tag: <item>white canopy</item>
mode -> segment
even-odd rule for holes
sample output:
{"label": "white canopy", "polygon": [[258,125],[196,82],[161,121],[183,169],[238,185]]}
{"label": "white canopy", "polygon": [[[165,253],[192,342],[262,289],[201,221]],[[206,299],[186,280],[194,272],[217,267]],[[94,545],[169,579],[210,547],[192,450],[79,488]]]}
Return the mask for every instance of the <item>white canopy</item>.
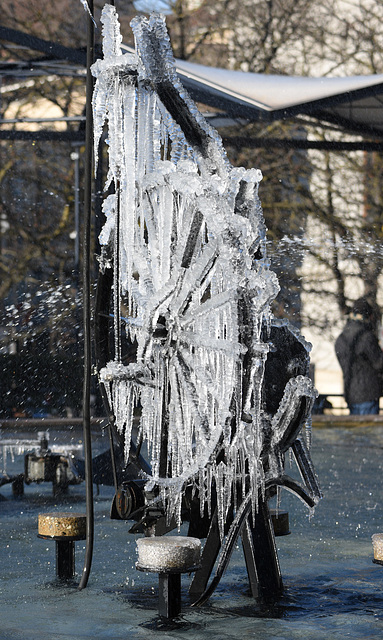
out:
{"label": "white canopy", "polygon": [[267,75],[220,69],[177,60],[177,70],[181,80],[194,99],[224,111],[231,116],[248,118],[254,120],[273,120],[292,117],[301,114],[306,114],[318,119],[335,123],[347,130],[372,135],[381,135],[383,131],[383,74],[377,75],[344,77],[338,78],[319,78]]}

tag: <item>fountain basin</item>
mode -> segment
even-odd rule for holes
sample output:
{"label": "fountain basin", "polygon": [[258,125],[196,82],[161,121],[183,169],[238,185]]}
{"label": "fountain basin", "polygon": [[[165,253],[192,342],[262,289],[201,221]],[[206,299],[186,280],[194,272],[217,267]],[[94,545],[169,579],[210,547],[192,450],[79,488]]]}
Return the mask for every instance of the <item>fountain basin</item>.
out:
{"label": "fountain basin", "polygon": [[[95,497],[95,536],[92,572],[86,590],[78,591],[79,576],[65,586],[54,579],[55,546],[36,537],[36,525],[38,513],[57,511],[84,512],[85,494],[84,485],[74,486],[69,494],[57,500],[48,484],[26,486],[24,496],[14,499],[11,485],[1,487],[0,519],[2,530],[0,597],[1,638],[5,640],[51,640],[55,638],[62,640],[153,640],[239,640],[244,638],[271,637],[289,640],[345,640],[380,640],[383,634],[383,567],[373,563],[372,535],[383,531],[383,505],[381,495],[383,427],[344,428],[314,429],[312,455],[324,495],[313,516],[295,497],[286,492],[282,494],[281,510],[288,510],[290,534],[276,539],[285,590],[284,596],[274,606],[260,607],[249,594],[246,570],[240,543],[234,550],[230,564],[217,590],[207,604],[197,609],[190,608],[188,594],[189,578],[186,574],[181,581],[182,615],[165,628],[158,620],[158,581],[154,573],[136,571],[136,536],[128,533],[131,522],[110,520],[109,513],[113,489],[103,486]],[[14,461],[8,460],[8,472],[14,474],[23,470],[23,456],[15,456]],[[84,557],[84,543],[79,541],[76,545],[76,570],[80,574]],[[95,453],[107,447],[107,439],[100,435],[93,440]],[[188,527],[182,527],[180,534],[185,535]]]}

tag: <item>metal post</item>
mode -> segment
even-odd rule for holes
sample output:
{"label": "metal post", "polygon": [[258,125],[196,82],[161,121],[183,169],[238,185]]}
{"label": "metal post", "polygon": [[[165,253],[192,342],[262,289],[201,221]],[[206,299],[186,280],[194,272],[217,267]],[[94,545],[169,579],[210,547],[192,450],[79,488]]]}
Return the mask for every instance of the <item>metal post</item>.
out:
{"label": "metal post", "polygon": [[57,577],[64,579],[68,579],[73,578],[75,571],[75,543],[71,540],[56,540],[56,573]]}
{"label": "metal post", "polygon": [[179,573],[170,574],[166,573],[159,573],[159,615],[166,618],[173,618],[178,616],[181,611],[181,574]]}
{"label": "metal post", "polygon": [[253,596],[264,601],[276,600],[283,592],[283,586],[271,520],[266,501],[260,499],[255,519],[255,526],[252,526],[251,517],[249,514],[242,532],[243,545],[248,573],[250,586]]}

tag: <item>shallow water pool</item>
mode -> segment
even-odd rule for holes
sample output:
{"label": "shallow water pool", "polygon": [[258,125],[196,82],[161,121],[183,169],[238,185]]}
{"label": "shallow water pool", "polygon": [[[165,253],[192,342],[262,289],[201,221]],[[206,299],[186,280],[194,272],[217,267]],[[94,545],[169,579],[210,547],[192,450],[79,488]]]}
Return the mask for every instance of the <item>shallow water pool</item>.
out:
{"label": "shallow water pool", "polygon": [[[32,484],[26,487],[23,498],[13,499],[11,485],[1,486],[0,517],[1,533],[0,640],[14,640],[159,639],[214,640],[264,638],[279,640],[343,638],[370,639],[383,637],[383,567],[373,563],[371,534],[383,531],[383,426],[348,429],[314,429],[312,456],[324,495],[311,520],[306,508],[288,492],[283,494],[281,508],[289,511],[291,535],[277,538],[277,542],[285,592],[279,603],[269,608],[259,606],[249,595],[246,570],[241,548],[235,550],[227,572],[209,602],[199,609],[190,608],[187,592],[190,577],[182,576],[182,615],[172,622],[160,621],[157,611],[157,579],[155,575],[138,572],[135,568],[136,554],[135,537],[128,533],[131,523],[109,520],[109,512],[113,489],[102,486],[95,498],[95,538],[92,570],[87,589],[77,590],[78,578],[72,583],[62,585],[55,580],[55,543],[37,538],[38,513],[57,511],[85,512],[85,485],[71,486],[66,498],[53,498],[50,484]],[[76,545],[76,569],[80,574],[83,564],[85,543],[79,541]],[[23,466],[23,455],[7,462],[8,474],[20,472]],[[95,438],[95,449],[102,450],[105,440]]]}

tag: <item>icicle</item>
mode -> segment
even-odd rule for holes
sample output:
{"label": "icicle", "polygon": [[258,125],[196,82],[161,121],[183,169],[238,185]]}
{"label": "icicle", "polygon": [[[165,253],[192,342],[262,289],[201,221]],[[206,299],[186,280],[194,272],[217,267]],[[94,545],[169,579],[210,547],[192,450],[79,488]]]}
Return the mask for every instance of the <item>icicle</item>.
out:
{"label": "icicle", "polygon": [[87,0],[80,0],[80,1],[83,6],[85,10],[90,16],[95,26],[97,27],[96,23],[91,13]]}

